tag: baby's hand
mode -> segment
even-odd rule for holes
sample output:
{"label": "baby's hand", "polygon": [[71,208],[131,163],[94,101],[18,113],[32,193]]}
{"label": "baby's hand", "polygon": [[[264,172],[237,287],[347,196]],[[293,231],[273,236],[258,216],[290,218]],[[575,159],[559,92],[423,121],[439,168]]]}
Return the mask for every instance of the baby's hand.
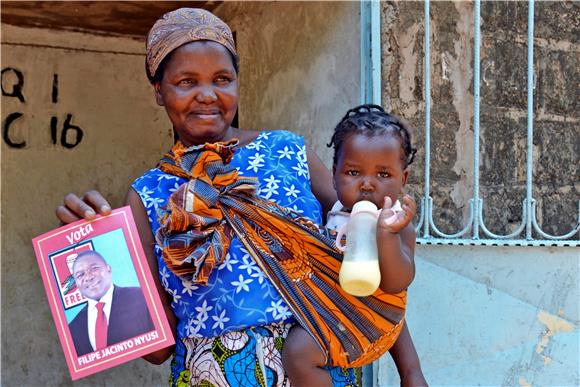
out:
{"label": "baby's hand", "polygon": [[393,203],[390,197],[386,196],[385,198],[384,205],[378,219],[378,227],[385,229],[392,233],[398,233],[408,225],[410,224],[416,212],[416,204],[413,198],[406,193],[402,199],[402,211],[395,211],[392,209]]}

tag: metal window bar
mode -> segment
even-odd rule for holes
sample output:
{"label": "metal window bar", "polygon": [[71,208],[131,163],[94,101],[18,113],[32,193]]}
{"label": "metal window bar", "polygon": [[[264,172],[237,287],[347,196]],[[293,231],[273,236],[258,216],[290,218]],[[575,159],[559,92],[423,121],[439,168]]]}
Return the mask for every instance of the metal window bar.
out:
{"label": "metal window bar", "polygon": [[371,103],[381,105],[381,50],[380,27],[380,0],[373,0],[371,1],[361,1],[360,6],[360,32],[360,43],[361,83],[360,104],[366,104]]}
{"label": "metal window bar", "polygon": [[[360,104],[371,103],[381,105],[381,46],[380,15],[381,9],[379,0],[366,1],[364,0],[360,2],[360,53],[361,79]],[[378,385],[378,369],[370,363],[362,368],[362,387],[372,387]]]}
{"label": "metal window bar", "polygon": [[[433,200],[430,194],[430,78],[430,0],[425,0],[425,70],[425,183],[424,196],[420,202],[420,217],[416,230],[418,235],[417,242],[421,244],[490,245],[541,246],[580,246],[580,240],[568,240],[580,230],[580,200],[577,222],[571,231],[562,235],[551,235],[543,231],[537,221],[536,214],[536,201],[532,195],[533,177],[532,173],[533,165],[533,96],[534,76],[533,72],[534,26],[534,0],[528,0],[527,75],[527,149],[526,172],[526,197],[523,202],[522,211],[522,224],[514,231],[507,235],[499,235],[492,232],[486,227],[483,217],[483,200],[479,196],[479,141],[480,129],[479,114],[480,92],[480,48],[481,44],[480,11],[480,0],[475,0],[474,5],[474,115],[473,130],[474,134],[473,177],[473,196],[469,201],[469,218],[464,228],[453,234],[445,234],[437,228],[433,218]],[[542,239],[534,238],[533,231],[537,233]],[[521,235],[525,229],[525,236]]]}

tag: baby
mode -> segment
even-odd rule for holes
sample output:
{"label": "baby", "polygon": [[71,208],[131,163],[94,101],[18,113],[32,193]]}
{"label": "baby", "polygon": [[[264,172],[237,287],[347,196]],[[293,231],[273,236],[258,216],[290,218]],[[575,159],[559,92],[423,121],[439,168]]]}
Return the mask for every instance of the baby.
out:
{"label": "baby", "polygon": [[[336,127],[329,146],[334,146],[333,175],[333,183],[339,200],[328,215],[327,228],[336,229],[348,221],[349,213],[356,202],[363,200],[371,201],[381,209],[377,225],[377,242],[381,278],[380,289],[388,293],[397,293],[406,289],[413,280],[415,269],[414,261],[415,231],[411,222],[416,211],[416,204],[411,196],[402,194],[408,177],[408,167],[413,161],[416,149],[412,147],[410,134],[406,126],[398,118],[387,113],[378,105],[363,105],[350,110]],[[293,386],[332,386],[331,376],[325,369],[325,360],[324,355],[312,337],[300,326],[295,326],[289,333],[284,345],[283,356],[284,367]],[[402,196],[401,206],[397,200]]]}

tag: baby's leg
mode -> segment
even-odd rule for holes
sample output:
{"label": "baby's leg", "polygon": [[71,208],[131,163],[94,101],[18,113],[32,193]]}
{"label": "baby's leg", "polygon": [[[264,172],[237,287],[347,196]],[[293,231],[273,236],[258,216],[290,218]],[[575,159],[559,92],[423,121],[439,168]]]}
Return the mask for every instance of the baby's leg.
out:
{"label": "baby's leg", "polygon": [[328,371],[323,368],[325,364],[324,354],[318,346],[313,338],[300,326],[296,325],[290,331],[284,343],[282,354],[283,365],[292,385],[297,387],[306,386],[332,386],[332,380]]}

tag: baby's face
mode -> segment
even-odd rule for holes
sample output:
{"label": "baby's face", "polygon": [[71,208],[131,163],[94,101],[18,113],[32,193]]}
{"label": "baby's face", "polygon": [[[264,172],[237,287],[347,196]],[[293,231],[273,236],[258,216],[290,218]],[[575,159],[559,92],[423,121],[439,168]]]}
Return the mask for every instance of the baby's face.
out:
{"label": "baby's face", "polygon": [[352,134],[345,139],[337,159],[337,163],[333,167],[333,178],[338,197],[346,210],[350,211],[355,203],[362,200],[372,201],[379,208],[383,207],[385,196],[389,196],[394,201],[398,199],[407,180],[408,171],[404,169],[404,164],[402,158],[403,151],[401,145],[401,140],[396,136],[390,134],[371,137],[359,134]]}

